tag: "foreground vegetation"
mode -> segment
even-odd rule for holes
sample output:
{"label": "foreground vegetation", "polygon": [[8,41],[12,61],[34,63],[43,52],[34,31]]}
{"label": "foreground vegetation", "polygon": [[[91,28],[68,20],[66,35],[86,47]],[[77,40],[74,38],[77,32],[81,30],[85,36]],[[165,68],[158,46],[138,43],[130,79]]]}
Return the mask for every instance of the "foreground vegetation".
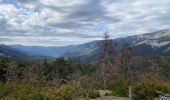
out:
{"label": "foreground vegetation", "polygon": [[[105,89],[104,88],[101,82],[93,77],[91,77],[97,71],[97,66],[93,66],[92,64],[86,65],[88,64],[78,63],[72,62],[71,60],[67,60],[63,58],[58,58],[54,61],[50,61],[44,60],[43,62],[27,61],[18,61],[10,60],[6,58],[2,58],[0,61],[1,81],[0,84],[0,97],[4,100],[72,100],[80,98],[87,100],[90,98],[94,98],[99,97],[99,90]],[[133,98],[136,100],[153,100],[157,95],[156,91],[158,91],[169,94],[170,92],[169,74],[167,69],[169,66],[168,58],[162,58],[164,57],[158,59],[165,59],[163,60],[159,60],[160,68],[159,72],[152,74],[142,74],[140,80],[131,82],[128,79],[128,78],[120,74],[118,75],[116,79],[107,82],[107,90],[111,90],[113,92],[107,95],[126,97],[128,96],[128,88],[129,84],[132,84]],[[166,64],[168,65],[161,65]]]}

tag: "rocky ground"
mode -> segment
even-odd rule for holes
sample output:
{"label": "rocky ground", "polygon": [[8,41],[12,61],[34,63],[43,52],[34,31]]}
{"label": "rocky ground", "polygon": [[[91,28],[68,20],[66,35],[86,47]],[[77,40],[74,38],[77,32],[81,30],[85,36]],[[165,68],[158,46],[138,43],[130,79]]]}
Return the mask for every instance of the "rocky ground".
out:
{"label": "rocky ground", "polygon": [[128,98],[122,97],[109,96],[105,96],[107,93],[107,95],[111,94],[111,91],[107,90],[99,90],[99,92],[101,97],[100,98],[92,99],[93,100],[128,100]]}

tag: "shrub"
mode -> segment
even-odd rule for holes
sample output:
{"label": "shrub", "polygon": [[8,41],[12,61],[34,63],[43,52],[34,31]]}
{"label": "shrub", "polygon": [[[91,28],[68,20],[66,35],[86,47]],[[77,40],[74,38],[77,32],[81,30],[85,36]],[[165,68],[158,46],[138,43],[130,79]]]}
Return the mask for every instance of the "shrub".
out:
{"label": "shrub", "polygon": [[98,97],[100,97],[99,91],[95,90],[92,90],[92,89],[88,91],[88,97],[94,99]]}
{"label": "shrub", "polygon": [[77,84],[69,83],[71,84],[67,84],[63,85],[57,90],[56,97],[57,100],[72,100],[80,96],[81,94],[82,96],[83,89],[82,91],[81,87]]}
{"label": "shrub", "polygon": [[102,84],[101,86],[100,82],[96,81],[92,81],[91,84],[92,89],[96,89],[97,90],[102,89]]}
{"label": "shrub", "polygon": [[84,98],[87,98],[85,99],[90,98],[95,98],[100,97],[100,95],[98,89],[102,88],[101,87],[101,86],[98,81],[92,81],[87,79],[90,79],[86,76],[87,77],[82,77],[80,81],[80,84],[83,90],[83,94]]}
{"label": "shrub", "polygon": [[[43,85],[38,82],[30,83],[13,82],[15,81],[7,83],[0,83],[0,99],[7,100],[73,100],[79,97],[87,96],[87,98],[94,98],[99,96],[99,95],[98,91],[93,90],[90,88],[84,88],[78,84],[74,84],[72,83],[61,85],[61,87],[57,87],[54,85],[50,85],[47,87]],[[51,84],[53,84],[52,82]]]}
{"label": "shrub", "polygon": [[0,84],[0,98],[2,98],[4,100],[51,100],[51,98],[48,94],[48,96],[44,95],[42,91],[42,87],[40,87],[40,86],[29,83],[25,84],[18,82],[12,82],[8,83],[5,83],[7,84],[1,83]]}
{"label": "shrub", "polygon": [[159,91],[165,93],[170,93],[170,85],[167,83],[159,79],[161,78],[157,77],[153,77],[151,78],[147,78],[143,80],[142,80],[134,85],[133,90],[133,98],[136,100],[153,100],[157,95],[156,91]]}
{"label": "shrub", "polygon": [[110,81],[108,84],[108,85],[107,89],[112,91],[112,95],[117,96],[124,96],[122,97],[128,96],[128,82],[125,78],[121,77],[119,78],[115,81]]}

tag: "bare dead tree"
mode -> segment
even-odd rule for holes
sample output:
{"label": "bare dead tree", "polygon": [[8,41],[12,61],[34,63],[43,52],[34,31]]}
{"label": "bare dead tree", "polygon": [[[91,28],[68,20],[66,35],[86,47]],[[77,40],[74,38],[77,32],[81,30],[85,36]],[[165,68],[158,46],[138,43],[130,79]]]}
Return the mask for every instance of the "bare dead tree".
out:
{"label": "bare dead tree", "polygon": [[133,56],[132,48],[130,48],[128,44],[125,44],[123,48],[121,50],[121,66],[120,70],[126,77],[127,75],[127,77],[129,81],[133,81],[137,79],[137,65],[138,67],[137,63],[138,61],[136,60],[138,59]]}
{"label": "bare dead tree", "polygon": [[[132,48],[130,48],[128,44],[125,44],[121,50],[121,63],[120,72],[125,75],[130,82],[131,82],[137,79],[137,68],[138,64],[136,63],[138,63],[137,59],[133,56]],[[132,100],[132,97],[131,84],[129,86],[129,100]]]}
{"label": "bare dead tree", "polygon": [[111,41],[109,34],[108,36],[108,32],[105,32],[104,35],[102,42],[102,44],[100,44],[101,54],[98,59],[98,63],[99,67],[97,71],[98,74],[96,75],[100,77],[99,78],[101,82],[103,85],[104,89],[106,89],[107,85],[106,87],[106,83],[109,79],[113,78],[115,73],[114,74],[115,70],[114,72],[115,69],[111,61],[113,57],[115,51],[112,44],[112,39]]}

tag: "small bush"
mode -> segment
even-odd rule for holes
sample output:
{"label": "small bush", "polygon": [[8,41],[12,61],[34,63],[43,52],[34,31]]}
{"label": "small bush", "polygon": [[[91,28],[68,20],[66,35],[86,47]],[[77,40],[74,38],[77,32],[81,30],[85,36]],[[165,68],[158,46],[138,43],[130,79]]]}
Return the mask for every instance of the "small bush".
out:
{"label": "small bush", "polygon": [[101,86],[100,82],[96,81],[92,81],[91,83],[92,87],[92,89],[96,89],[97,90],[102,89],[102,84]]}
{"label": "small bush", "polygon": [[51,100],[50,98],[52,97],[48,96],[44,95],[42,91],[42,87],[41,87],[37,85],[37,86],[30,83],[29,84],[25,84],[18,82],[11,82],[9,83],[5,83],[7,84],[1,83],[0,86],[0,98],[2,98],[4,100]]}
{"label": "small bush", "polygon": [[94,99],[100,97],[99,91],[95,90],[90,90],[88,94],[88,97]]}
{"label": "small bush", "polygon": [[56,97],[57,100],[72,100],[82,95],[83,90],[81,88],[78,84],[74,84],[70,83],[70,84],[63,85],[57,90]]}
{"label": "small bush", "polygon": [[128,96],[128,81],[122,77],[119,78],[115,81],[110,81],[108,84],[108,85],[107,89],[112,91],[112,95],[117,96],[124,96],[122,97]]}
{"label": "small bush", "polygon": [[161,80],[160,79],[159,77],[155,77],[153,78],[149,78],[142,80],[134,85],[133,90],[133,98],[136,100],[153,100],[157,95],[156,91],[159,91],[165,93],[170,93],[170,85],[167,83]]}
{"label": "small bush", "polygon": [[83,90],[83,94],[84,98],[87,98],[85,99],[90,98],[96,98],[100,96],[98,89],[102,88],[101,87],[101,86],[98,81],[92,81],[87,79],[89,79],[87,75],[86,77],[82,77],[80,81],[80,84]]}

